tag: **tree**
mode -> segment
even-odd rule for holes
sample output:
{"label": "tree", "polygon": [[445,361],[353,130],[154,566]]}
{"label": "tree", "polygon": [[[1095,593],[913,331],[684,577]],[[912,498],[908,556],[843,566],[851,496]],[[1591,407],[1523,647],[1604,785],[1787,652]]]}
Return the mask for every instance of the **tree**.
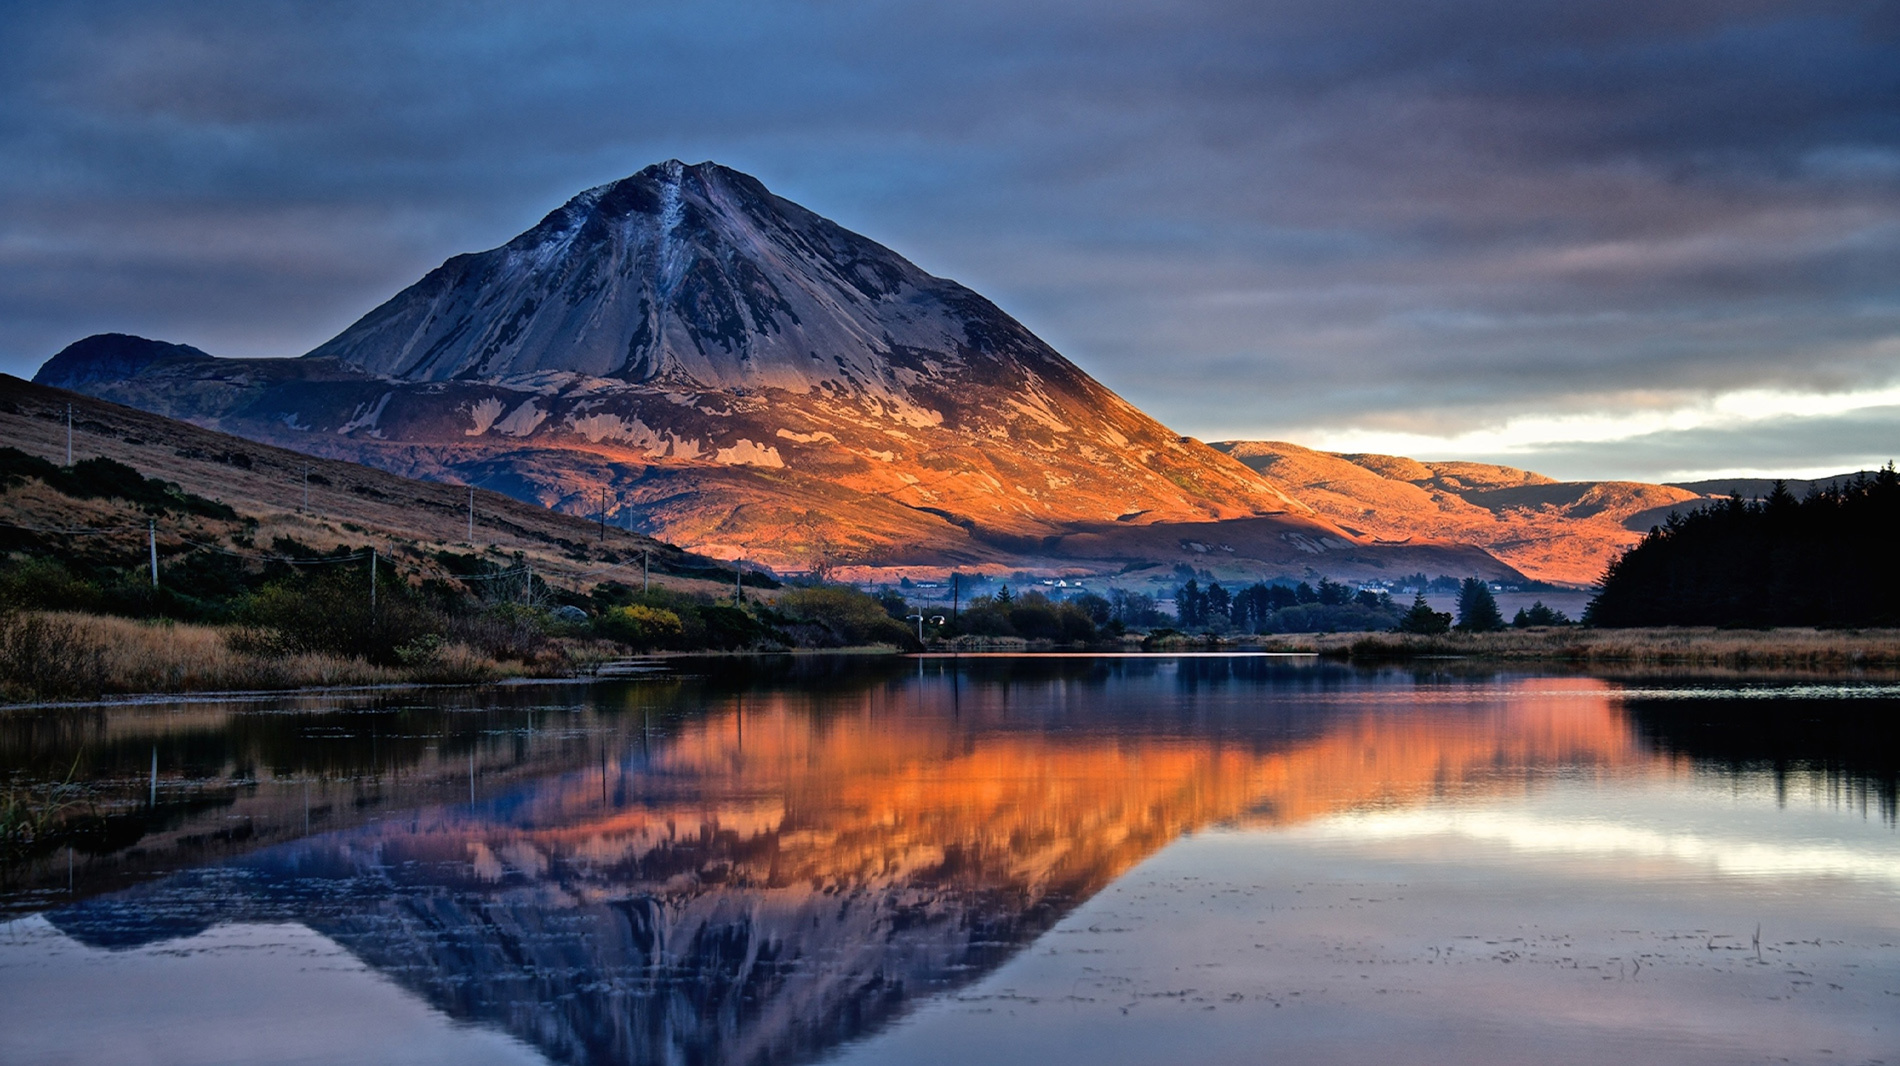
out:
{"label": "tree", "polygon": [[1228,621],[1231,616],[1231,595],[1217,582],[1211,582],[1205,590],[1203,600],[1205,612],[1201,623],[1210,625]]}
{"label": "tree", "polygon": [[1418,593],[1411,608],[1402,616],[1396,630],[1400,632],[1434,635],[1445,633],[1451,628],[1452,616],[1448,613],[1434,611],[1426,601],[1423,593]]}
{"label": "tree", "polygon": [[1539,601],[1534,602],[1530,609],[1519,608],[1511,624],[1517,628],[1571,625],[1573,621],[1563,612],[1546,606]]}
{"label": "tree", "polygon": [[1190,629],[1205,625],[1207,610],[1206,594],[1202,591],[1197,580],[1191,579],[1175,593],[1177,621],[1184,628]]}
{"label": "tree", "polygon": [[1341,583],[1334,582],[1327,578],[1322,578],[1315,594],[1320,604],[1330,606],[1339,606],[1351,602],[1355,590]]}
{"label": "tree", "polygon": [[1457,629],[1468,632],[1490,632],[1505,629],[1505,622],[1493,596],[1485,582],[1477,577],[1465,578],[1460,587]]}

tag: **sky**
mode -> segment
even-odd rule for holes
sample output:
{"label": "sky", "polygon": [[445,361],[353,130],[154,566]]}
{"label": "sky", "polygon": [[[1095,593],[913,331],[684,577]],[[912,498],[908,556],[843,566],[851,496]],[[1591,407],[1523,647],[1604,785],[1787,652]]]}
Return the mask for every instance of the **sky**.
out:
{"label": "sky", "polygon": [[987,296],[1092,374],[1177,431],[1208,439],[1277,439],[1331,449],[1503,462],[1563,478],[1669,480],[1742,474],[1817,476],[1900,459],[1900,3],[1765,0],[1264,0],[927,3],[875,0],[506,3],[0,0],[0,371],[27,376],[63,345],[94,332],[130,332],[233,356],[295,356],[311,349],[452,254],[499,246],[576,192],[668,158],[716,161]]}

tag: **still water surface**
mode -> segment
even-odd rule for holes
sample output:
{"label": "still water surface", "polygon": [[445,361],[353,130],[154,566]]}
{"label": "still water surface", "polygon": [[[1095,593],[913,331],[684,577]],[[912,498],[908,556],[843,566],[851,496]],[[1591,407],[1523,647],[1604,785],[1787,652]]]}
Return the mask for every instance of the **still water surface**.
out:
{"label": "still water surface", "polygon": [[648,678],[607,683],[145,705],[0,718],[0,762],[15,789],[73,778],[89,798],[69,811],[83,835],[8,865],[0,880],[0,1063],[1062,1063],[1900,1062],[1900,843],[1895,817],[1897,685],[1870,678],[1632,677],[1365,669],[1272,657],[696,661]]}

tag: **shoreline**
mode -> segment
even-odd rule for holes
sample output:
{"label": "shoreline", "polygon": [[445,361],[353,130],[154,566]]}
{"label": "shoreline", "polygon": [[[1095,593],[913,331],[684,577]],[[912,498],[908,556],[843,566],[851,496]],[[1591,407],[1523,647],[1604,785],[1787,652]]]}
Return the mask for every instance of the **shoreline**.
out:
{"label": "shoreline", "polygon": [[[117,678],[96,694],[0,701],[0,713],[62,709],[132,707],[186,699],[249,703],[290,696],[458,688],[492,684],[579,683],[627,679],[667,669],[665,664],[735,658],[844,656],[943,659],[992,656],[1125,658],[1249,654],[1303,656],[1367,666],[1424,663],[1623,668],[1707,668],[1727,671],[1792,670],[1821,673],[1900,669],[1900,629],[1812,629],[1734,630],[1709,628],[1597,629],[1560,627],[1471,634],[1418,635],[1387,632],[1206,636],[1171,634],[1157,641],[1130,637],[1112,644],[1084,647],[1006,640],[937,642],[917,654],[887,646],[743,651],[651,651],[610,658],[579,655],[560,664],[542,663],[532,670],[456,670],[456,677],[400,676],[405,670],[360,663],[325,662],[313,673],[338,677],[342,683],[218,684],[220,671],[207,671],[203,687],[192,685],[194,671],[159,670],[169,684],[145,689],[133,678]],[[267,663],[278,677],[302,672]]]}

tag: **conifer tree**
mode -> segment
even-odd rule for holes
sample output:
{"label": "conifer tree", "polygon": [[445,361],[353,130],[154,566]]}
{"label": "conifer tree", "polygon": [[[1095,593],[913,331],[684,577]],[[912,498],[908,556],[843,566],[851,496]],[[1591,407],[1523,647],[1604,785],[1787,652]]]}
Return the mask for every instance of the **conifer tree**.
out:
{"label": "conifer tree", "polygon": [[1432,635],[1445,633],[1451,628],[1452,617],[1449,613],[1437,612],[1432,609],[1421,592],[1416,595],[1413,605],[1401,618],[1396,631],[1403,632]]}
{"label": "conifer tree", "polygon": [[1494,598],[1485,582],[1475,576],[1464,579],[1460,587],[1457,629],[1468,632],[1490,632],[1505,628],[1505,622]]}

